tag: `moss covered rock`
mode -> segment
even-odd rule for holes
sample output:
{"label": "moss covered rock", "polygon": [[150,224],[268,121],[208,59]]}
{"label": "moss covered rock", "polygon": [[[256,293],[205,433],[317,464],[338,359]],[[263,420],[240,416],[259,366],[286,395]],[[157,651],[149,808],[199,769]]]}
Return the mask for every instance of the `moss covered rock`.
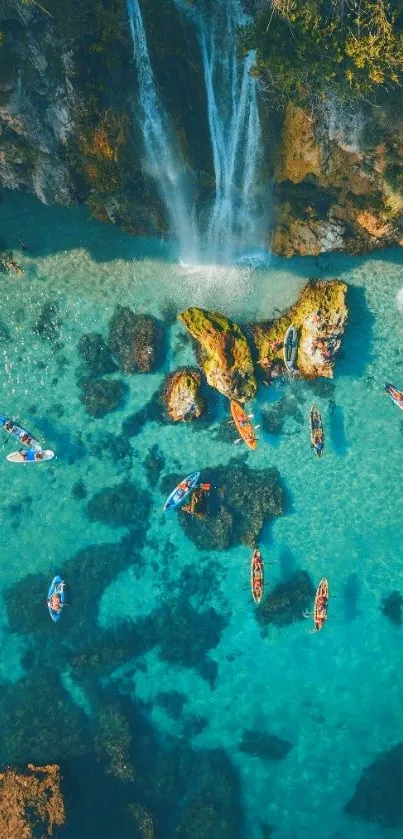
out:
{"label": "moss covered rock", "polygon": [[303,289],[296,304],[279,318],[269,322],[254,325],[253,334],[261,368],[269,379],[286,373],[283,357],[284,335],[292,323],[298,331],[298,348],[295,368],[303,378],[313,379],[319,376],[333,378],[334,360],[340,346],[343,333],[346,325],[348,312],[345,300],[347,286],[338,280],[326,281],[313,280]]}
{"label": "moss covered rock", "polygon": [[255,395],[257,386],[251,354],[247,340],[240,327],[222,314],[193,307],[181,313],[179,317],[192,337],[198,342],[200,362],[209,384],[227,397],[245,403]]}
{"label": "moss covered rock", "polygon": [[201,376],[199,372],[188,368],[183,368],[167,376],[164,386],[164,399],[167,413],[170,419],[177,421],[189,421],[199,418],[206,408],[205,401],[201,393]]}

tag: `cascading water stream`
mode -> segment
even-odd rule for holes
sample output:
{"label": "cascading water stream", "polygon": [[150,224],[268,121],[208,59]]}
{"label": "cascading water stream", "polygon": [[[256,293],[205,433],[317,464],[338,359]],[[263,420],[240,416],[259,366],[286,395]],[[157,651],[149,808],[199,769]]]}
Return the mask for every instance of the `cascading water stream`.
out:
{"label": "cascading water stream", "polygon": [[173,232],[178,238],[181,257],[190,260],[197,259],[198,250],[191,196],[190,176],[181,155],[175,147],[167,116],[160,101],[156,87],[148,50],[146,37],[140,8],[139,0],[127,0],[127,5],[139,82],[139,102],[142,112],[141,127],[146,158],[146,169],[155,181],[169,215]]}
{"label": "cascading water stream", "polygon": [[260,163],[260,125],[256,93],[256,79],[249,73],[255,56],[251,53],[242,61],[236,56],[237,40],[237,28],[244,20],[238,0],[223,0],[215,5],[213,14],[198,15],[198,24],[206,89],[208,118],[213,155],[216,187],[215,198],[211,211],[207,229],[207,246],[209,251],[227,257],[236,250],[243,249],[252,242],[256,244],[257,220],[256,204]]}

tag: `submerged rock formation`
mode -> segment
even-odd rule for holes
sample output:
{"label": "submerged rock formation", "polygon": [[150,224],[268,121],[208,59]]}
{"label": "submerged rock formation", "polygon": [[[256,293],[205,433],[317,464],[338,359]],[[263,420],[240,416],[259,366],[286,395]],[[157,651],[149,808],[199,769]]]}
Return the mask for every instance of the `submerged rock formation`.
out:
{"label": "submerged rock formation", "polygon": [[84,406],[87,413],[91,416],[98,418],[104,417],[107,413],[115,411],[119,406],[122,400],[124,392],[123,384],[118,380],[83,378],[80,382],[81,391],[80,400]]}
{"label": "submerged rock formation", "polygon": [[196,419],[201,416],[205,409],[205,401],[201,393],[201,377],[199,372],[188,368],[184,368],[176,371],[168,375],[164,384],[164,399],[168,416],[175,421],[190,421]]}
{"label": "submerged rock formation", "polygon": [[78,352],[90,376],[99,377],[114,372],[118,369],[112,358],[111,353],[101,334],[94,332],[82,334],[78,346]]}
{"label": "submerged rock formation", "polygon": [[158,364],[162,348],[162,330],[154,317],[147,315],[136,315],[127,307],[117,305],[109,324],[109,346],[112,352],[118,360],[121,372],[129,374],[151,372]]}
{"label": "submerged rock formation", "polygon": [[297,302],[282,316],[275,320],[254,325],[253,336],[259,357],[258,361],[268,378],[287,373],[283,358],[284,335],[292,323],[298,331],[298,347],[295,371],[304,378],[313,379],[319,376],[333,378],[334,358],[340,347],[342,336],[346,325],[348,311],[345,303],[346,285],[336,279],[328,282],[313,280],[303,289]]}
{"label": "submerged rock formation", "polygon": [[10,768],[0,774],[0,836],[4,839],[44,839],[55,835],[55,829],[62,826],[65,821],[65,808],[60,786],[60,771],[57,765],[36,766],[28,764],[27,769],[18,771]]}
{"label": "submerged rock formation", "polygon": [[245,402],[251,399],[255,395],[257,387],[251,354],[247,341],[240,327],[222,314],[205,310],[200,308],[192,307],[180,314],[179,318],[193,338],[198,342],[198,354],[200,363],[209,384],[230,399]]}
{"label": "submerged rock formation", "polygon": [[279,583],[274,587],[264,599],[255,613],[257,621],[262,625],[273,623],[279,626],[283,626],[303,619],[303,612],[311,605],[315,592],[312,580],[306,571],[295,571],[288,581]]}

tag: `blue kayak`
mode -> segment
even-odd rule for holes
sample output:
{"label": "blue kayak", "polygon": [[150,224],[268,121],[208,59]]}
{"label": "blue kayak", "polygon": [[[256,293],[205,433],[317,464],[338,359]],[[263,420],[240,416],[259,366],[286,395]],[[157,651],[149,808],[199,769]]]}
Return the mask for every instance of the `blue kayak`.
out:
{"label": "blue kayak", "polygon": [[164,511],[173,510],[180,506],[191,492],[196,488],[199,483],[200,476],[200,472],[193,472],[177,485],[168,497],[164,506]]}
{"label": "blue kayak", "polygon": [[8,418],[4,416],[0,416],[0,428],[17,438],[25,446],[34,451],[41,451],[42,447],[38,440],[35,439],[31,433]]}
{"label": "blue kayak", "polygon": [[[47,598],[47,603],[50,616],[54,622],[58,622],[61,616],[65,602],[65,581],[58,575],[53,578],[53,579],[49,587]],[[56,609],[52,607],[52,596],[57,594],[60,604],[60,608]]]}

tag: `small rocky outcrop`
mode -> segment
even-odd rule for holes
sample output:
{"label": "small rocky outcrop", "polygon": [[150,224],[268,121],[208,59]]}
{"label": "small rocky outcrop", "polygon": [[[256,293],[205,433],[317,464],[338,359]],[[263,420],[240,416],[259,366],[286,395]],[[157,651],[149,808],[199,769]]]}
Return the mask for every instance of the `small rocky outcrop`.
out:
{"label": "small rocky outcrop", "polygon": [[199,372],[188,368],[183,368],[167,376],[164,385],[164,399],[167,413],[169,418],[174,421],[191,421],[201,416],[204,411],[206,406],[205,401],[201,393],[201,376]]}
{"label": "small rocky outcrop", "polygon": [[55,835],[55,829],[63,825],[65,821],[65,808],[60,786],[60,771],[57,765],[36,766],[28,764],[27,769],[18,771],[10,768],[0,774],[0,836],[4,839],[44,839]]}
{"label": "small rocky outcrop", "polygon": [[161,357],[163,336],[161,327],[154,317],[147,315],[136,315],[130,308],[117,305],[109,324],[109,338],[108,343],[113,355],[117,358],[120,370],[127,374],[152,372],[158,366]]}
{"label": "small rocky outcrop", "polygon": [[91,416],[98,418],[104,417],[107,413],[115,411],[119,406],[123,398],[124,392],[124,385],[118,380],[83,378],[80,382],[81,391],[80,400],[84,406],[87,413]]}
{"label": "small rocky outcrop", "polygon": [[297,302],[282,316],[276,320],[253,325],[253,335],[258,355],[258,363],[268,380],[287,373],[283,358],[284,337],[289,326],[293,324],[298,332],[298,349],[295,370],[300,376],[306,379],[314,379],[320,376],[328,378],[333,378],[334,359],[340,347],[347,320],[348,311],[345,301],[346,285],[338,280],[334,280],[326,282],[313,280],[303,289]]}
{"label": "small rocky outcrop", "polygon": [[78,352],[87,371],[88,375],[95,377],[103,376],[116,371],[118,369],[113,359],[109,348],[106,344],[101,334],[93,332],[83,334],[78,345]]}
{"label": "small rocky outcrop", "polygon": [[256,392],[257,387],[251,353],[247,340],[240,327],[222,314],[201,309],[192,306],[178,316],[192,337],[197,341],[199,346],[198,359],[206,376],[207,382],[225,396],[243,403],[253,398]]}

